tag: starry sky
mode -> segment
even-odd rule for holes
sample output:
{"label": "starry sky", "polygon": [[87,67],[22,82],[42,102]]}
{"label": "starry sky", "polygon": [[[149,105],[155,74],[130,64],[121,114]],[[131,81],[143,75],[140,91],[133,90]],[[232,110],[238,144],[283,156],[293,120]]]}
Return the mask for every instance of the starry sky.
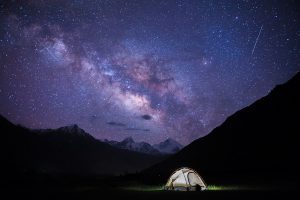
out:
{"label": "starry sky", "polygon": [[158,143],[170,137],[185,145],[198,138],[207,134],[233,113],[267,94],[278,84],[284,83],[300,70],[300,6],[294,1],[252,1],[209,0],[205,1],[161,0],[84,0],[62,1],[58,0],[46,1],[27,0],[22,1],[7,1],[0,3],[0,114],[15,123],[32,128],[56,128],[76,123],[87,132],[100,139],[121,140],[130,136],[137,141],[145,141],[151,143]]}

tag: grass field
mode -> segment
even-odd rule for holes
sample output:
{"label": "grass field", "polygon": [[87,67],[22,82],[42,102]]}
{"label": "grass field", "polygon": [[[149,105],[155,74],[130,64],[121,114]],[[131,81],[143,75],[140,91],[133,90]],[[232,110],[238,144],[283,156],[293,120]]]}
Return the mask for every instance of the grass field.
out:
{"label": "grass field", "polygon": [[[163,191],[164,189],[164,185],[141,185],[143,184],[139,185],[137,184],[135,185],[131,185],[119,187],[119,189],[127,191]],[[258,190],[258,188],[256,188],[248,186],[236,186],[214,185],[208,185],[206,191],[225,191],[244,190]]]}
{"label": "grass field", "polygon": [[298,190],[297,183],[293,182],[271,182],[268,184],[261,185],[252,183],[252,184],[216,184],[209,184],[206,191],[190,191],[186,192],[180,191],[164,191],[164,184],[152,185],[148,185],[135,181],[123,181],[119,179],[82,179],[75,178],[71,179],[60,179],[48,181],[41,184],[40,180],[36,182],[32,181],[15,181],[10,184],[5,184],[1,186],[1,193],[6,197],[0,199],[36,199],[40,200],[49,199],[98,199],[125,199],[129,198],[134,199],[150,199],[155,200],[163,198],[168,199],[189,199],[193,198],[198,199],[231,199],[253,200],[262,199],[295,199],[295,196],[298,196]]}
{"label": "grass field", "polygon": [[134,199],[150,199],[155,200],[163,198],[170,199],[188,199],[192,198],[199,199],[231,199],[229,200],[238,199],[248,200],[265,199],[295,199],[295,194],[298,195],[298,193],[293,192],[289,191],[265,190],[231,190],[224,189],[220,190],[215,188],[211,190],[192,192],[165,191],[160,188],[154,187],[141,188],[117,189],[106,189],[94,187],[87,187],[85,188],[46,188],[35,190],[36,189],[28,190],[22,190],[9,191],[10,195],[5,196],[10,198],[3,198],[6,199],[51,199],[119,199],[125,199],[129,198]]}

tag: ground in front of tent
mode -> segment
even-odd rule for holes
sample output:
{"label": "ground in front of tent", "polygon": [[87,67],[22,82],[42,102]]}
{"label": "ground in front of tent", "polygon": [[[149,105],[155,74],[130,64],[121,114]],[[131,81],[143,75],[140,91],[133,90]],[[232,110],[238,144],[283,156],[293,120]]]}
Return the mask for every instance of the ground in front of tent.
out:
{"label": "ground in front of tent", "polygon": [[68,178],[49,178],[46,180],[37,179],[37,178],[29,180],[15,180],[11,183],[1,185],[1,191],[2,197],[7,197],[4,199],[78,199],[104,199],[104,197],[110,197],[110,199],[122,199],[126,198],[139,199],[150,199],[154,200],[162,198],[183,199],[195,198],[200,199],[250,199],[275,199],[279,198],[286,199],[298,194],[297,182],[284,182],[284,184],[259,184],[252,182],[249,185],[245,184],[217,184],[211,183],[207,185],[207,189],[203,191],[190,191],[186,192],[178,191],[168,191],[164,190],[165,184],[147,185],[137,181],[120,179],[118,178],[98,178],[92,177],[86,178],[70,177]]}

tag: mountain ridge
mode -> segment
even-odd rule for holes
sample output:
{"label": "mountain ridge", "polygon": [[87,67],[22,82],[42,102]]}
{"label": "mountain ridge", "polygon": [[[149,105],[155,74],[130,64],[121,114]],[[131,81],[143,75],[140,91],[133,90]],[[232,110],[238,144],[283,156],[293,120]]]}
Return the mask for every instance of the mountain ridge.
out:
{"label": "mountain ridge", "polygon": [[119,142],[117,141],[104,139],[103,141],[113,146],[121,149],[125,149],[143,153],[155,155],[160,154],[164,154],[168,155],[169,154],[173,154],[179,151],[183,146],[173,139],[169,138],[162,142],[161,143],[152,145],[146,142],[135,142],[132,137],[128,137]]}

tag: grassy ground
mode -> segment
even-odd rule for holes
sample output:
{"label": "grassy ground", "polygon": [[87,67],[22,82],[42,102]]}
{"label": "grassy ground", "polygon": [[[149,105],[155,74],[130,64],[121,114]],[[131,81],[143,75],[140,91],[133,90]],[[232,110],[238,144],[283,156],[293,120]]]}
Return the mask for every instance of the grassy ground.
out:
{"label": "grassy ground", "polygon": [[[148,199],[155,200],[163,198],[168,199],[193,199],[191,198],[200,199],[228,199],[232,200],[237,199],[249,200],[264,199],[293,199],[297,199],[294,194],[298,195],[298,193],[294,191],[265,190],[241,190],[236,187],[216,186],[209,187],[209,189],[205,191],[189,192],[169,191],[165,191],[159,186],[130,186],[123,188],[103,188],[88,186],[90,187],[59,188],[49,188],[29,189],[22,190],[17,189],[11,192],[10,197],[16,199],[53,199],[105,199]],[[4,199],[10,199],[9,197]]]}
{"label": "grassy ground", "polygon": [[[128,191],[146,191],[144,192],[151,191],[164,191],[164,185],[148,185],[136,184],[132,184],[130,185],[122,186],[117,189]],[[232,186],[226,185],[228,186],[222,185],[208,185],[206,191],[225,191],[244,190],[256,190],[259,188],[256,188],[248,186]]]}
{"label": "grassy ground", "polygon": [[220,190],[212,190],[192,192],[165,191],[155,187],[149,188],[111,189],[106,189],[94,187],[84,187],[82,188],[45,188],[37,190],[35,189],[27,190],[21,190],[17,189],[9,192],[5,199],[47,199],[107,199],[108,196],[110,200],[111,199],[125,199],[129,198],[134,199],[150,199],[154,200],[163,198],[172,199],[188,199],[192,198],[203,199],[243,199],[247,200],[260,199],[297,199],[296,195],[299,193],[293,191],[261,190],[228,190],[224,189]]}
{"label": "grassy ground", "polygon": [[50,183],[49,182],[42,184],[38,182],[30,184],[26,182],[17,182],[9,186],[5,185],[1,187],[1,192],[2,194],[6,193],[5,198],[0,199],[37,199],[41,200],[48,199],[85,199],[83,200],[92,199],[112,199],[122,199],[126,198],[137,199],[148,199],[155,200],[163,198],[170,199],[189,199],[193,198],[198,199],[231,199],[229,200],[238,199],[248,200],[265,199],[293,199],[291,198],[298,195],[298,187],[285,181],[284,184],[277,183],[261,185],[257,184],[248,185],[242,184],[214,184],[208,185],[207,190],[203,191],[191,192],[169,191],[164,190],[163,184],[157,185],[147,185],[134,181],[124,181],[107,179],[85,180],[74,179],[66,181],[57,180]]}

